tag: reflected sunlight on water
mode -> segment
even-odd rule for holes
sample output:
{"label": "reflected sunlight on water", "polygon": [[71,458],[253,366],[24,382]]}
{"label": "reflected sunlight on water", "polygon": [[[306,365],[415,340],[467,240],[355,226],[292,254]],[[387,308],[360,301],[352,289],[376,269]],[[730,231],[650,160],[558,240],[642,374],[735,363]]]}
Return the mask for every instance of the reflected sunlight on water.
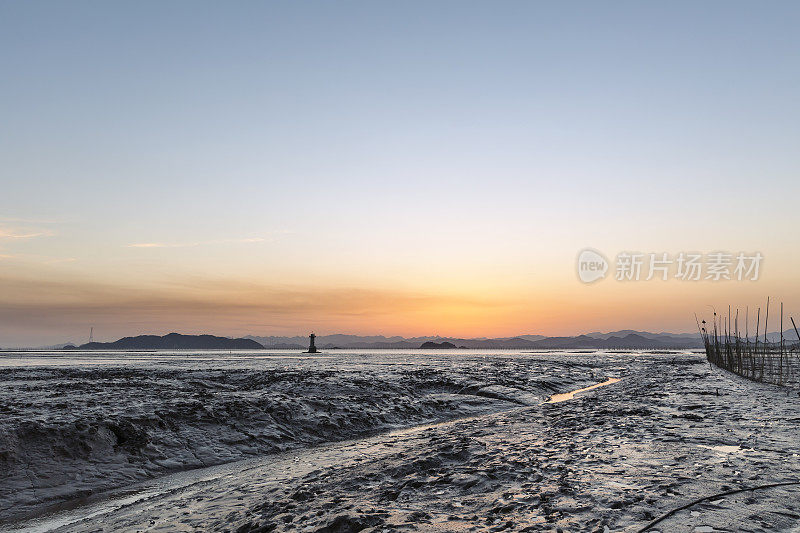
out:
{"label": "reflected sunlight on water", "polygon": [[552,395],[547,401],[546,403],[556,403],[573,399],[575,395],[581,393],[597,388],[614,383],[621,380],[618,378],[610,378],[605,381],[600,383],[579,389],[569,392]]}

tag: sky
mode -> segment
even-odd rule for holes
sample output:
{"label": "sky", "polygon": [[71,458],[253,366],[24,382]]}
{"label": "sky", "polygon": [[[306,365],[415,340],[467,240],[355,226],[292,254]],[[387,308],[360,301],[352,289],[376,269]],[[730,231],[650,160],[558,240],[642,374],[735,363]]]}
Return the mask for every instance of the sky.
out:
{"label": "sky", "polygon": [[[85,341],[92,326],[99,341],[143,333],[211,333],[230,336],[329,333],[468,336],[564,335],[601,330],[693,331],[695,313],[707,317],[713,308],[763,306],[767,296],[784,303],[788,314],[800,311],[797,240],[800,162],[800,5],[795,2],[235,2],[0,2],[0,347]],[[764,256],[757,281],[615,280],[614,259],[623,251],[662,253],[760,252]],[[587,285],[577,277],[576,256],[586,247],[601,251],[612,265],[607,278]]]}

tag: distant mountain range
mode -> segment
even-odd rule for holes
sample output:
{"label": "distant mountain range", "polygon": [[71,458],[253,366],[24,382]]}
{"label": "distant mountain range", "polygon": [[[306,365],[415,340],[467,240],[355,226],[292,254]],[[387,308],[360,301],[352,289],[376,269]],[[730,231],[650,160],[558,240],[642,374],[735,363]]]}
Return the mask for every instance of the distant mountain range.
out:
{"label": "distant mountain range", "polygon": [[[461,338],[434,336],[417,337],[385,336],[366,336],[339,334],[316,336],[316,346],[321,349],[417,349],[428,343],[449,347],[448,343],[458,348],[479,349],[513,349],[517,350],[572,349],[694,349],[703,347],[699,333],[655,333],[631,330],[621,330],[607,333],[595,332],[575,336],[553,337],[531,334],[498,338]],[[124,338],[114,342],[94,342],[76,346],[72,344],[47,346],[35,349],[127,350],[182,349],[259,350],[305,350],[308,346],[308,336],[249,336],[242,338],[231,338],[208,335],[184,335],[173,333],[164,336],[144,335]],[[786,330],[783,337],[790,342],[798,340],[794,330]],[[780,332],[772,332],[768,334],[769,341],[776,342],[780,337]]]}
{"label": "distant mountain range", "polygon": [[[317,335],[316,340],[317,347],[323,349],[414,349],[422,347],[426,343],[449,343],[459,348],[480,349],[599,349],[626,348],[661,349],[678,349],[703,348],[699,334],[686,333],[682,334],[641,332],[630,330],[623,330],[618,332],[596,333],[565,337],[551,337],[529,334],[503,338],[461,338],[434,336],[405,338],[398,336],[389,337],[379,336],[364,336],[337,334],[333,335]],[[291,337],[268,337],[248,336],[247,338],[258,342],[268,349],[300,349],[308,346],[308,338],[299,336]]]}
{"label": "distant mountain range", "polygon": [[263,350],[263,346],[254,340],[242,338],[234,339],[209,335],[184,335],[176,333],[171,333],[165,336],[145,335],[126,337],[114,342],[92,342],[78,346],[68,345],[62,349],[91,350],[110,350],[175,349],[207,349],[230,350]]}

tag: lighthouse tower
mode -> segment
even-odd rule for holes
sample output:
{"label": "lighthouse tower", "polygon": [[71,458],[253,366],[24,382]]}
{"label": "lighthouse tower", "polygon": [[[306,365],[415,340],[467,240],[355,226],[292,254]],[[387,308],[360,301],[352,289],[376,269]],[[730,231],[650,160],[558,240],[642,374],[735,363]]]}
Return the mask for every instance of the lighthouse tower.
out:
{"label": "lighthouse tower", "polygon": [[318,351],[315,345],[315,339],[316,335],[312,332],[309,336],[309,340],[310,342],[308,351],[305,353],[318,353]]}

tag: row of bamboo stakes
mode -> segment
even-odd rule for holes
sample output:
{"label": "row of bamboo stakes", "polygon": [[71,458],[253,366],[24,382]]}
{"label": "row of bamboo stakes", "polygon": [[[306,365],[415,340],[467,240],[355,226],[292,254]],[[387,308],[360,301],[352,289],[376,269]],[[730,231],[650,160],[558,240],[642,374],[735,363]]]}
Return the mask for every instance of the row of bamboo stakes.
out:
{"label": "row of bamboo stakes", "polygon": [[789,317],[798,340],[791,341],[784,337],[784,317],[783,302],[780,307],[780,340],[776,342],[768,339],[769,308],[770,301],[767,297],[763,328],[763,340],[761,330],[761,307],[757,309],[755,334],[751,338],[750,331],[749,306],[745,311],[744,332],[740,329],[739,312],[738,308],[733,315],[729,305],[727,316],[720,316],[714,311],[712,324],[708,324],[705,320],[697,322],[709,362],[719,367],[754,381],[777,384],[783,386],[797,386],[800,375],[800,336],[793,317]]}

